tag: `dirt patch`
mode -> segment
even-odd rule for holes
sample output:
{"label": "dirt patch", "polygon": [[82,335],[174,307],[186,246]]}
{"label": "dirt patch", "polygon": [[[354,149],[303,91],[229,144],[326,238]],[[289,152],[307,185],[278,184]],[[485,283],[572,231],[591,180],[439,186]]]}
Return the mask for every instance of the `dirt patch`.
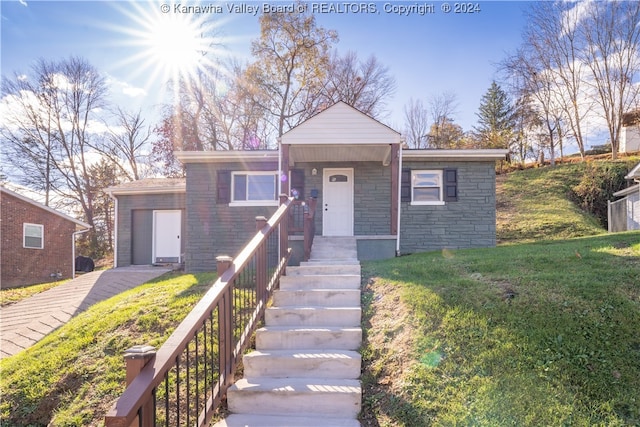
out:
{"label": "dirt patch", "polygon": [[366,334],[363,345],[363,407],[360,420],[363,427],[394,426],[393,422],[387,414],[400,393],[400,384],[403,373],[416,363],[413,353],[414,349],[412,318],[408,309],[402,301],[399,286],[379,278],[371,278],[363,288],[364,301],[366,301],[363,321],[366,328]]}

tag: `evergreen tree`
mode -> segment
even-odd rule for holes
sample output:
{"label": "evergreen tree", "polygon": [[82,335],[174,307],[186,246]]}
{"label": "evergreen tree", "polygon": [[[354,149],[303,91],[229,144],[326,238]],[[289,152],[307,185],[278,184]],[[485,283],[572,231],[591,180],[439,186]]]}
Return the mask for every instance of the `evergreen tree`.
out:
{"label": "evergreen tree", "polygon": [[494,80],[486,93],[482,97],[478,115],[478,126],[475,128],[476,138],[481,148],[509,148],[514,130],[513,110],[507,94]]}

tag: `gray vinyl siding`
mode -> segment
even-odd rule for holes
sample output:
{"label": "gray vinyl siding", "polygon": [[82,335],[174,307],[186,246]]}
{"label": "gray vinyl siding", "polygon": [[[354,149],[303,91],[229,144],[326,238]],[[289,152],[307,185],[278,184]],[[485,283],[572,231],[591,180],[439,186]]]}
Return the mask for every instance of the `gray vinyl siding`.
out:
{"label": "gray vinyl siding", "polygon": [[255,233],[255,216],[271,217],[276,210],[276,206],[232,207],[227,203],[217,203],[217,171],[221,170],[232,171],[255,170],[277,171],[277,163],[271,164],[254,164],[230,163],[198,164],[192,163],[187,165],[187,197],[186,201],[188,208],[186,214],[188,248],[185,254],[185,268],[187,272],[216,271],[216,257],[222,255],[235,257]]}
{"label": "gray vinyl siding", "polygon": [[495,173],[495,162],[404,162],[402,167],[414,170],[456,168],[458,176],[458,201],[446,203],[440,206],[412,205],[406,201],[401,204],[401,239],[400,252],[404,254],[423,251],[496,246]]}
{"label": "gray vinyl siding", "polygon": [[[117,265],[121,267],[133,265],[133,238],[136,233],[133,229],[133,221],[134,211],[147,211],[147,214],[139,213],[136,215],[148,217],[151,222],[152,218],[151,212],[154,210],[182,210],[182,225],[183,231],[182,235],[184,236],[185,221],[185,193],[169,193],[165,194],[151,194],[121,195],[117,197],[118,201],[118,234]],[[183,238],[181,244],[181,251],[184,252],[187,244]],[[145,251],[141,248],[135,248],[140,253]],[[147,229],[153,225],[144,225]],[[148,241],[149,246],[152,244]],[[149,247],[149,254],[151,250]]]}

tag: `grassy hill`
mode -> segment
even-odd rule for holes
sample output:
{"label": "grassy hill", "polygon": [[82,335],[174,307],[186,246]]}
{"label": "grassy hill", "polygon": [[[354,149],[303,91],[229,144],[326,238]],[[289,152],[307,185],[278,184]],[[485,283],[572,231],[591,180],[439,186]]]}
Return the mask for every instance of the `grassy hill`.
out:
{"label": "grassy hill", "polygon": [[419,254],[386,261],[365,263],[362,270],[368,279],[364,294],[366,335],[363,357],[365,362],[363,426],[428,426],[432,425],[515,426],[567,425],[578,426],[604,425],[609,426],[640,425],[640,280],[640,232],[511,245],[488,249]]}
{"label": "grassy hill", "polygon": [[[498,238],[502,244],[498,248],[418,254],[385,261],[364,263],[364,322],[366,341],[362,351],[365,363],[363,426],[492,425],[640,425],[640,340],[637,332],[640,328],[640,233],[607,235],[594,217],[581,211],[567,199],[568,189],[577,184],[583,164],[554,168],[532,169],[498,177]],[[161,344],[214,280],[214,275],[169,275],[92,307],[27,351],[0,362],[0,426],[50,425],[55,426],[100,425],[105,412],[124,387],[123,350],[137,343]]]}
{"label": "grassy hill", "polygon": [[541,425],[606,426],[640,425],[640,337],[640,232],[607,235],[595,217],[579,209],[570,199],[571,190],[579,183],[587,165],[575,164],[552,168],[530,169],[498,177],[497,248],[417,254],[363,265],[366,338],[363,350],[364,370],[363,426],[537,426]]}
{"label": "grassy hill", "polygon": [[605,231],[594,216],[582,210],[568,198],[571,189],[579,183],[585,168],[585,164],[571,164],[550,168],[527,169],[497,176],[497,236],[499,243],[521,243],[552,239],[563,239],[600,234]]}

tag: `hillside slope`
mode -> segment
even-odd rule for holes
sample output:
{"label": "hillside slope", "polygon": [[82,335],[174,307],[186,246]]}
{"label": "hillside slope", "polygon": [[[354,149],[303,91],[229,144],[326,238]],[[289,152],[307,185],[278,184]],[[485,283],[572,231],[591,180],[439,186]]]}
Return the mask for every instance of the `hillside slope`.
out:
{"label": "hillside slope", "polygon": [[580,209],[570,198],[571,189],[579,184],[588,164],[580,163],[541,168],[528,169],[497,176],[497,238],[499,243],[530,242],[542,240],[559,239],[595,235],[607,232],[599,223],[596,217]]}

